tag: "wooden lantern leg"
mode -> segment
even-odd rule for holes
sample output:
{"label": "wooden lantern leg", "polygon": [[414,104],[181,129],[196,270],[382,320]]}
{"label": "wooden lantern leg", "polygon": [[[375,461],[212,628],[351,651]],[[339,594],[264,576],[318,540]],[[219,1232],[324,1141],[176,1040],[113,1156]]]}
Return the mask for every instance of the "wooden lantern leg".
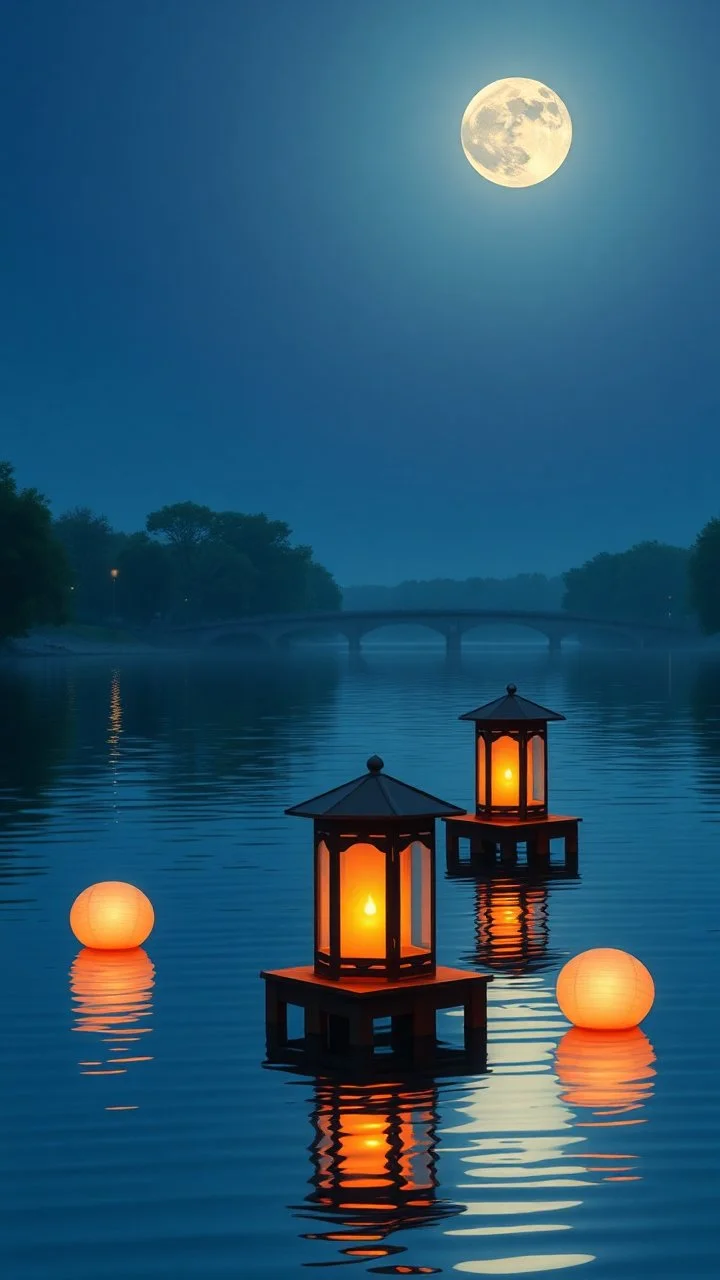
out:
{"label": "wooden lantern leg", "polygon": [[305,1052],[312,1058],[318,1058],[322,1057],[327,1047],[328,1037],[328,1021],[327,1016],[318,1006],[308,1005],[305,1009]]}
{"label": "wooden lantern leg", "polygon": [[460,866],[459,849],[459,835],[457,831],[448,824],[445,824],[446,850],[446,865],[449,870],[459,870]]}
{"label": "wooden lantern leg", "polygon": [[503,863],[512,862],[516,859],[516,848],[517,838],[513,836],[509,836],[503,835],[500,840],[501,860]]}
{"label": "wooden lantern leg", "polygon": [[411,1014],[400,1014],[391,1017],[391,1045],[393,1052],[401,1053],[409,1051],[412,1042],[413,1030],[413,1020]]}
{"label": "wooden lantern leg", "polygon": [[267,1047],[269,1054],[286,1046],[288,1041],[287,1024],[287,1003],[279,998],[276,986],[270,981],[266,981],[266,1033]]}
{"label": "wooden lantern leg", "polygon": [[469,991],[464,1004],[464,1041],[466,1054],[476,1057],[486,1056],[487,1024],[487,992],[484,984],[473,984]]}
{"label": "wooden lantern leg", "polygon": [[412,1032],[413,1042],[413,1061],[417,1066],[431,1062],[435,1056],[436,1050],[436,1010],[433,1005],[423,1002],[419,1002],[413,1012],[413,1028]]}
{"label": "wooden lantern leg", "polygon": [[349,1020],[349,1048],[353,1057],[359,1061],[365,1062],[372,1060],[374,1047],[374,1031],[372,1014],[362,1009],[352,1010]]}
{"label": "wooden lantern leg", "polygon": [[528,840],[528,862],[547,862],[550,855],[550,838],[546,833],[538,832],[532,838]]}

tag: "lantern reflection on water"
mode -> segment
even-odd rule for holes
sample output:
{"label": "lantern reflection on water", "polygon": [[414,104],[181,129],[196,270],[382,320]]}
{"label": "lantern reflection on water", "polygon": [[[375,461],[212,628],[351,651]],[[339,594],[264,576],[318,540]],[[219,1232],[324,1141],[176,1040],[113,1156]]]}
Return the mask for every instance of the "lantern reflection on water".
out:
{"label": "lantern reflection on water", "polygon": [[501,971],[519,973],[538,971],[548,966],[553,959],[549,955],[548,890],[545,882],[507,878],[477,881],[475,886],[476,940],[475,963]]}
{"label": "lantern reflection on water", "polygon": [[[489,1075],[470,1084],[464,1096],[443,1106],[442,1147],[458,1153],[463,1170],[455,1183],[457,1196],[467,1196],[466,1214],[445,1233],[460,1245],[466,1239],[468,1260],[453,1265],[453,1271],[476,1274],[515,1275],[560,1270],[579,1262],[579,1255],[565,1254],[561,1244],[553,1254],[553,1234],[585,1229],[600,1211],[592,1189],[600,1184],[636,1181],[642,1177],[642,1162],[622,1130],[608,1127],[639,1123],[651,1086],[653,1051],[643,1032],[613,1035],[569,1031],[560,1038],[561,1019],[552,997],[552,987],[541,977],[499,976],[490,989],[493,1029],[489,1045]],[[593,1103],[608,1108],[599,1118],[581,1109]],[[591,1216],[583,1223],[579,1215],[584,1201]],[[459,1123],[452,1122],[452,1110],[457,1109]]]}
{"label": "lantern reflection on water", "polygon": [[[332,1241],[346,1245],[342,1252],[349,1258],[380,1258],[403,1251],[384,1242],[394,1232],[431,1223],[461,1210],[437,1198],[436,1152],[437,1096],[434,1086],[411,1088],[394,1084],[348,1084],[324,1081],[316,1085],[316,1103],[312,1118],[315,1134],[312,1146],[313,1190],[302,1208],[333,1223],[332,1231],[305,1234],[305,1239]],[[429,1273],[431,1269],[408,1269],[406,1274]]]}
{"label": "lantern reflection on water", "polygon": [[155,971],[152,961],[142,948],[113,952],[85,948],[78,953],[71,967],[70,978],[75,1020],[73,1030],[98,1035],[110,1051],[106,1060],[96,1060],[87,1055],[80,1063],[85,1075],[118,1075],[126,1073],[128,1064],[151,1061],[151,1056],[129,1048],[136,1043],[141,1050],[142,1040],[152,1029],[148,1022],[152,1012],[152,991]]}

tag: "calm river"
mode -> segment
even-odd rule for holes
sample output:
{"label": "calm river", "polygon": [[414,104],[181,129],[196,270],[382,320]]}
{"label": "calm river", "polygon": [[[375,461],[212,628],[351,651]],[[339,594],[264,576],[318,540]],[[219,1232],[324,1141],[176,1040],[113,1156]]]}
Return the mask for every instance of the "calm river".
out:
{"label": "calm river", "polygon": [[[459,671],[447,669],[440,650],[376,650],[355,670],[339,652],[263,667],[226,654],[212,661],[183,656],[32,659],[0,666],[0,829],[2,988],[0,1180],[0,1274],[11,1280],[284,1280],[314,1266],[377,1275],[536,1275],[557,1271],[622,1280],[716,1276],[720,1249],[720,1090],[718,1086],[720,945],[720,657],[574,652],[555,657],[531,647],[468,652]],[[578,878],[448,879],[439,830],[438,961],[491,967],[489,1072],[416,1086],[402,1081],[370,1089],[264,1068],[263,968],[311,961],[311,824],[283,816],[284,808],[358,775],[373,751],[383,756],[388,773],[458,804],[472,801],[472,727],[456,717],[500,694],[511,679],[526,696],[566,714],[568,723],[549,726],[551,809],[582,816]],[[656,978],[657,1002],[641,1031],[593,1050],[568,1029],[554,1002],[554,979],[565,958],[591,945],[621,946],[639,955]],[[101,964],[81,952],[67,925],[69,906],[82,887],[101,879],[128,879],[145,889],[156,907],[156,926],[140,957]],[[438,1027],[452,1041],[460,1022],[444,1013]]]}

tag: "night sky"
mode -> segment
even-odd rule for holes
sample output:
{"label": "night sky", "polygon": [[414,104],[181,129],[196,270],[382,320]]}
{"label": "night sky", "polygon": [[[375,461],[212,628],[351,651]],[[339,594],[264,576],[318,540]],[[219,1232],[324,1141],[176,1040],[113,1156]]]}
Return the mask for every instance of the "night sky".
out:
{"label": "night sky", "polygon": [[[343,584],[560,570],[648,537],[686,545],[720,508],[718,328],[719,195],[717,58],[720,12],[718,0],[207,0],[0,0],[0,264],[0,457],[13,461],[19,482],[45,491],[56,514],[79,503],[104,513],[118,529],[142,528],[148,510],[183,499],[285,519]],[[482,179],[463,158],[458,130],[465,105],[485,83],[513,74],[540,79],[562,96],[574,123],[568,160],[549,181],[521,191],[502,188]]]}

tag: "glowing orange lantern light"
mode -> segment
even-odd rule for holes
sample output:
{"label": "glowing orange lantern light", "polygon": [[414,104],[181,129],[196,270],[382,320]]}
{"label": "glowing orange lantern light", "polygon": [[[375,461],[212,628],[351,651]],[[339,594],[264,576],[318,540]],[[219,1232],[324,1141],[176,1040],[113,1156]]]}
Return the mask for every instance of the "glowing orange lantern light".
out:
{"label": "glowing orange lantern light", "polygon": [[476,814],[483,817],[513,817],[523,819],[546,816],[548,811],[547,772],[547,722],[565,720],[564,716],[517,695],[516,685],[509,684],[505,695],[471,712],[465,713],[460,719],[473,721],[476,726]]}
{"label": "glowing orange lantern light", "polygon": [[[116,1038],[150,1011],[155,970],[153,964],[146,952],[141,948],[110,952],[85,948],[78,953],[71,968],[71,988],[76,1005],[77,1031],[104,1033]],[[139,1033],[134,1029],[131,1033],[134,1037]]]}
{"label": "glowing orange lantern light", "polygon": [[561,1098],[570,1105],[593,1109],[597,1113],[609,1117],[640,1108],[652,1094],[655,1056],[651,1043],[639,1027],[606,1033],[573,1026],[566,1032],[557,1049],[555,1067],[558,1078],[566,1089]]}
{"label": "glowing orange lantern light", "polygon": [[636,1027],[646,1016],[652,1007],[655,992],[652,978],[646,967],[629,953],[614,948],[596,948],[585,951],[572,959],[563,967],[558,977],[556,991],[557,1001],[565,1017],[576,1026],[592,1030],[616,1031]]}
{"label": "glowing orange lantern light", "polygon": [[383,774],[383,761],[375,755],[368,760],[368,774],[285,811],[292,815],[314,818],[315,874],[315,974],[335,979],[366,976],[393,980],[435,973],[435,817],[462,814],[462,810]]}
{"label": "glowing orange lantern light", "polygon": [[[403,1247],[384,1243],[395,1231],[418,1227],[460,1212],[461,1208],[437,1197],[437,1091],[433,1088],[349,1084],[324,1081],[317,1086],[317,1104],[312,1117],[315,1136],[311,1148],[313,1189],[303,1207],[332,1225],[332,1230],[306,1235],[306,1239],[331,1241],[347,1246],[342,1251],[346,1258],[379,1257],[402,1253]],[[395,1267],[392,1272],[419,1274],[421,1269]]]}
{"label": "glowing orange lantern light", "polygon": [[139,888],[125,882],[107,881],[87,887],[76,899],[70,911],[70,926],[75,936],[84,946],[98,950],[122,950],[139,947],[149,936],[154,924],[154,912],[151,902]]}
{"label": "glowing orange lantern light", "polygon": [[477,943],[476,960],[478,964],[502,970],[522,972],[537,967],[547,948],[549,933],[547,918],[548,910],[548,892],[545,885],[510,879],[479,880],[476,884],[476,929]]}

